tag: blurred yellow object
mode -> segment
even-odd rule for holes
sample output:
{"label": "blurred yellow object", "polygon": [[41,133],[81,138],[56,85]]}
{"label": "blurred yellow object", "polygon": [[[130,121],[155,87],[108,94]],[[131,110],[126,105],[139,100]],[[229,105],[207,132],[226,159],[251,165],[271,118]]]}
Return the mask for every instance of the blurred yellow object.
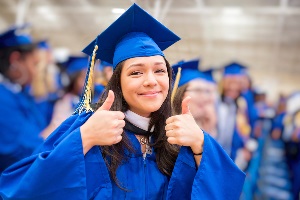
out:
{"label": "blurred yellow object", "polygon": [[178,70],[178,72],[177,72],[173,88],[171,96],[171,101],[173,102],[175,96],[178,86],[181,76],[181,67],[179,67]]}
{"label": "blurred yellow object", "polygon": [[238,131],[241,135],[245,137],[249,137],[251,132],[251,127],[248,121],[248,119],[246,115],[247,111],[247,104],[246,100],[242,97],[239,97],[237,100],[238,112],[237,110],[236,122]]}
{"label": "blurred yellow object", "polygon": [[47,59],[47,52],[42,50],[39,50],[39,56],[40,60],[36,68],[36,74],[33,78],[33,80],[31,86],[31,93],[35,98],[39,98],[47,96],[48,92],[48,88],[46,80],[47,80],[47,68],[48,64]]}

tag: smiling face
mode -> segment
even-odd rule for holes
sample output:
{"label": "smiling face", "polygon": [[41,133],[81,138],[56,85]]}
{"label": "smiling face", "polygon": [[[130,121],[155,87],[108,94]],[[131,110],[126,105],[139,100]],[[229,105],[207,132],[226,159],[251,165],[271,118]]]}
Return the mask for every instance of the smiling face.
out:
{"label": "smiling face", "polygon": [[165,100],[167,96],[169,88],[169,78],[166,63],[162,56],[152,56],[150,57],[139,57],[127,59],[124,63],[121,74],[121,87],[124,98],[128,105],[130,110],[141,116],[145,117],[149,117],[151,113],[157,111],[161,106]]}

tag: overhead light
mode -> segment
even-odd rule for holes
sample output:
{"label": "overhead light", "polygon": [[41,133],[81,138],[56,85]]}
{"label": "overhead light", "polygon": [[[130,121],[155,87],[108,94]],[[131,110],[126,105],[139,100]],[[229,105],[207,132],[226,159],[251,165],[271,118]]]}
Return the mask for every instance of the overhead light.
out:
{"label": "overhead light", "polygon": [[36,12],[40,15],[44,17],[46,19],[50,21],[56,21],[57,19],[57,17],[51,8],[46,6],[40,6],[36,8]]}
{"label": "overhead light", "polygon": [[112,13],[117,14],[121,14],[125,12],[125,9],[119,8],[113,8],[111,11]]}
{"label": "overhead light", "polygon": [[40,6],[36,8],[36,11],[40,14],[47,14],[52,13],[52,12],[49,7],[45,6]]}
{"label": "overhead light", "polygon": [[227,15],[239,15],[243,13],[243,9],[239,7],[226,7],[228,8],[223,8],[222,10],[222,14]]}

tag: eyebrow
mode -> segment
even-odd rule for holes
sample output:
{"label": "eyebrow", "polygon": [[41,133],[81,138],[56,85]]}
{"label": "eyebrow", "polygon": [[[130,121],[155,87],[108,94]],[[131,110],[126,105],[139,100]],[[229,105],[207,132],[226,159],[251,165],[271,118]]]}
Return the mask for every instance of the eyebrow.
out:
{"label": "eyebrow", "polygon": [[[133,63],[135,64],[131,64],[126,70],[127,70],[133,67],[145,67],[145,64],[141,63]],[[163,62],[155,62],[154,65],[167,65]]]}

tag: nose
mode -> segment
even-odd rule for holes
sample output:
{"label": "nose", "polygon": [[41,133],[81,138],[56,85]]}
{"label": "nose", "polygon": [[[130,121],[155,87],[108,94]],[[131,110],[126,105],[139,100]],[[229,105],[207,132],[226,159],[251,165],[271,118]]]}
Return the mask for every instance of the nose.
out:
{"label": "nose", "polygon": [[157,85],[157,80],[155,74],[152,72],[150,72],[146,74],[145,79],[143,84],[145,87],[149,87],[149,86],[153,87],[153,86]]}

